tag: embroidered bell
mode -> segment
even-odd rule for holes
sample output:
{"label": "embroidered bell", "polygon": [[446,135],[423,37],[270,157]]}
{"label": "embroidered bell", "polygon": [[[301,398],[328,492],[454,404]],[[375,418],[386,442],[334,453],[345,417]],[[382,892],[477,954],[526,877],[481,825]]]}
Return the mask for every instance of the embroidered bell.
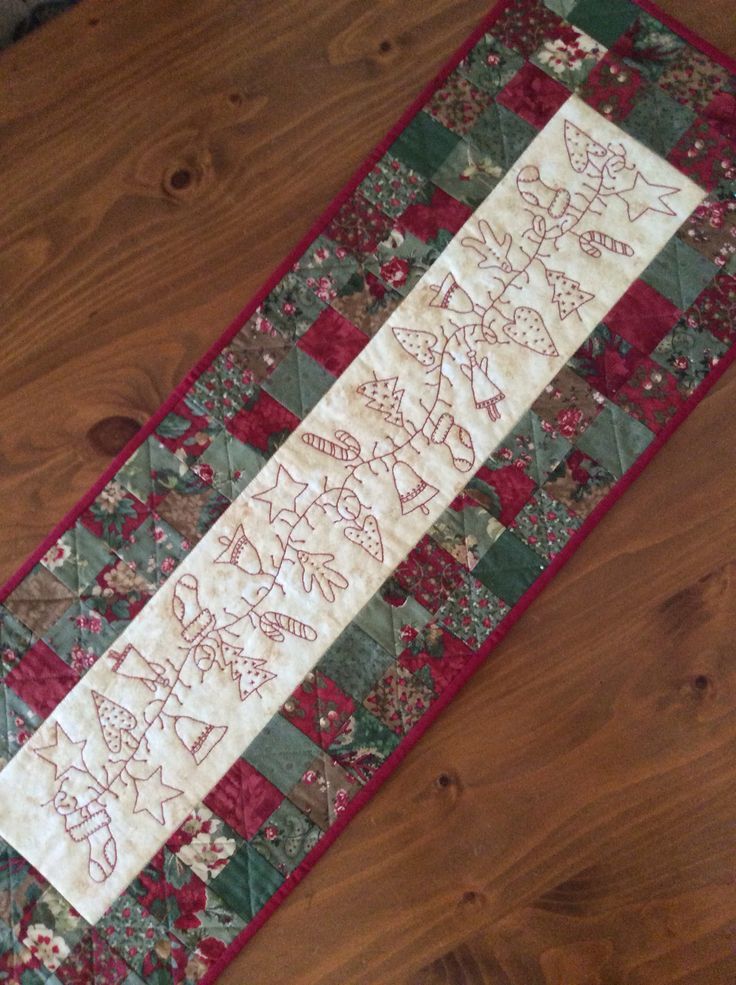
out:
{"label": "embroidered bell", "polygon": [[239,525],[234,535],[229,539],[225,537],[220,537],[218,542],[225,546],[225,550],[215,559],[215,563],[229,563],[250,574],[262,574],[262,565],[260,556],[257,550],[245,533],[243,527]]}
{"label": "embroidered bell", "polygon": [[429,510],[426,504],[438,493],[438,489],[425,481],[406,463],[400,461],[395,463],[392,470],[394,483],[399,499],[402,515],[406,515],[417,509],[421,510],[423,514],[428,515]]}
{"label": "embroidered bell", "polygon": [[501,417],[496,405],[506,396],[487,374],[488,360],[486,356],[478,363],[475,353],[470,353],[469,358],[469,363],[461,365],[462,371],[470,381],[475,404],[477,408],[486,410],[491,420],[496,421]]}
{"label": "embroidered bell", "polygon": [[474,303],[467,293],[458,283],[452,274],[448,273],[440,285],[434,285],[430,288],[436,292],[434,297],[429,303],[431,307],[437,307],[461,314],[472,314],[475,310]]}
{"label": "embroidered bell", "polygon": [[198,765],[205,759],[227,731],[227,726],[217,726],[186,716],[176,716],[174,726],[177,736],[190,753]]}
{"label": "embroidered bell", "polygon": [[149,661],[131,644],[127,644],[122,653],[110,649],[108,656],[112,663],[112,671],[121,676],[141,682],[154,693],[157,685],[169,688],[170,682],[164,673],[164,669],[160,664]]}

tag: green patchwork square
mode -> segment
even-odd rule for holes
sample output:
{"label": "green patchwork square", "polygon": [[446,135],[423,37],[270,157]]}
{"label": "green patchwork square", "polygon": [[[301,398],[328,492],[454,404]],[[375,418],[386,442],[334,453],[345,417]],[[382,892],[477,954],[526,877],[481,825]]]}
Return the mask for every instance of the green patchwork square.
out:
{"label": "green patchwork square", "polygon": [[303,420],[334,382],[334,377],[298,347],[294,347],[263,385],[263,389],[299,418]]}
{"label": "green patchwork square", "polygon": [[688,107],[676,101],[656,85],[650,85],[637,95],[635,105],[626,118],[619,122],[619,126],[646,146],[662,156],[666,156],[682,134],[692,125],[697,115]]}
{"label": "green patchwork square", "polygon": [[463,584],[454,591],[438,611],[436,617],[437,622],[455,636],[472,648],[478,647],[491,633],[508,612],[508,605],[488,588],[487,584],[467,572],[463,572]]}
{"label": "green patchwork square", "polygon": [[533,583],[546,566],[535,552],[512,533],[507,530],[500,536],[475,567],[473,573],[476,578],[490,589],[497,596],[509,605],[515,604]]}
{"label": "green patchwork square", "polygon": [[407,167],[427,178],[431,177],[453,150],[460,140],[459,136],[441,125],[425,112],[419,112],[391,146],[390,153]]}
{"label": "green patchwork square", "polygon": [[333,680],[341,690],[358,701],[362,701],[380,675],[390,664],[395,654],[387,649],[366,631],[366,619],[363,620],[363,628],[359,626],[360,616],[353,623],[348,625],[323,656],[316,668]]}
{"label": "green patchwork square", "polygon": [[299,274],[290,272],[278,283],[264,300],[261,309],[264,317],[282,333],[287,339],[294,340],[302,336],[313,323],[326,305],[318,299],[315,293],[306,283],[300,270]]}
{"label": "green patchwork square", "polygon": [[137,528],[134,540],[121,546],[116,550],[117,555],[138,571],[156,589],[161,586],[189,552],[190,545],[181,534],[160,517],[151,515],[145,518],[142,524]]}
{"label": "green patchwork square", "polygon": [[512,526],[513,531],[527,544],[546,561],[549,561],[562,550],[572,535],[582,524],[582,519],[560,502],[552,498],[542,489],[538,489],[515,517]]}
{"label": "green patchwork square", "polygon": [[652,358],[674,375],[680,390],[687,394],[692,393],[711,371],[714,366],[728,350],[728,345],[715,337],[707,330],[688,326],[686,319],[681,319],[661,341],[651,354]]}
{"label": "green patchwork square", "polygon": [[525,62],[522,56],[506,47],[491,35],[487,33],[471,50],[459,64],[457,71],[474,85],[493,94],[500,92],[507,84]]}
{"label": "green patchwork square", "polygon": [[677,237],[673,237],[641,275],[643,280],[682,310],[687,309],[718,272],[718,267],[703,255],[693,249]]}
{"label": "green patchwork square", "polygon": [[434,183],[458,200],[475,207],[484,200],[535,137],[537,133],[532,126],[503,106],[494,103],[483,112],[467,135],[442,162],[432,177]]}
{"label": "green patchwork square", "polygon": [[343,725],[328,751],[341,766],[363,783],[367,782],[382,765],[398,744],[400,738],[361,705],[358,705]]}
{"label": "green patchwork square", "polygon": [[462,565],[470,571],[503,531],[504,527],[495,516],[491,515],[490,501],[497,501],[497,496],[494,489],[476,477],[469,485],[473,489],[480,489],[489,503],[488,508],[464,503],[462,509],[447,509],[439,518],[429,532],[432,538]]}
{"label": "green patchwork square", "polygon": [[577,4],[578,0],[543,0],[546,7],[559,15],[560,17],[568,19],[570,14]]}
{"label": "green patchwork square", "polygon": [[322,834],[293,803],[285,799],[266,821],[252,839],[251,844],[259,854],[284,876],[290,874],[314,846]]}
{"label": "green patchwork square", "polygon": [[380,207],[388,216],[395,218],[399,216],[411,205],[428,201],[430,197],[430,186],[427,179],[401,161],[390,153],[386,153],[377,163],[359,186],[359,190],[367,200]]}
{"label": "green patchwork square", "polygon": [[572,444],[557,431],[544,425],[540,417],[532,411],[528,411],[507,435],[503,443],[494,451],[487,464],[491,469],[521,462],[525,471],[537,485],[541,486],[571,450]]}
{"label": "green patchwork square", "polygon": [[345,248],[323,234],[316,238],[295,265],[294,269],[302,280],[316,295],[320,301],[327,302],[335,297],[343,287],[359,270],[358,262]]}
{"label": "green patchwork square", "polygon": [[0,731],[0,756],[5,759],[10,759],[30,737],[41,724],[42,718],[32,710],[15,692],[12,688],[0,683],[0,718],[5,725]]}
{"label": "green patchwork square", "polygon": [[247,748],[243,758],[258,770],[280,790],[285,794],[302,777],[310,762],[320,753],[320,749],[302,732],[280,715],[276,714]]}
{"label": "green patchwork square", "polygon": [[0,680],[7,674],[31,645],[33,636],[32,632],[7,609],[0,604]]}
{"label": "green patchwork square", "polygon": [[213,441],[199,459],[196,467],[198,476],[211,482],[213,487],[229,501],[234,500],[260,471],[267,459],[256,450],[245,444],[235,437],[227,430],[223,430]]}
{"label": "green patchwork square", "polygon": [[89,531],[81,522],[77,521],[70,529],[66,531],[41,559],[41,564],[72,591],[79,593],[90,584],[112,558],[109,546]]}
{"label": "green patchwork square", "polygon": [[640,12],[640,8],[628,0],[580,0],[567,15],[569,20],[577,27],[610,48],[635,20]]}
{"label": "green patchwork square", "polygon": [[212,418],[223,423],[240,409],[246,401],[257,393],[258,387],[249,372],[245,372],[230,350],[226,349],[219,353],[209,366],[196,378],[191,390],[191,395]]}
{"label": "green patchwork square", "polygon": [[153,436],[149,436],[136,450],[116,474],[115,481],[149,507],[157,500],[176,487],[180,476],[188,470],[186,464]]}
{"label": "green patchwork square", "polygon": [[43,635],[44,642],[63,660],[80,674],[86,672],[115,640],[125,627],[127,620],[122,617],[111,622],[96,610],[92,603],[84,599],[78,599],[63,613]]}
{"label": "green patchwork square", "polygon": [[[432,617],[430,612],[409,595],[400,606],[392,605],[385,601],[380,592],[377,592],[354,619],[354,624],[361,629],[387,652],[380,656],[378,662],[383,664],[383,658],[389,654],[397,656],[404,650],[407,644],[407,638],[413,638],[415,633],[422,629]],[[364,695],[351,692],[353,697],[361,700]],[[386,667],[382,665],[376,675],[376,679]]]}
{"label": "green patchwork square", "polygon": [[247,922],[253,918],[280,887],[284,877],[249,844],[243,844],[232,857],[222,872],[209,884],[225,904]]}
{"label": "green patchwork square", "polygon": [[607,401],[600,413],[576,443],[577,448],[594,459],[618,479],[624,474],[651,442],[654,433],[637,420],[628,416],[624,411]]}

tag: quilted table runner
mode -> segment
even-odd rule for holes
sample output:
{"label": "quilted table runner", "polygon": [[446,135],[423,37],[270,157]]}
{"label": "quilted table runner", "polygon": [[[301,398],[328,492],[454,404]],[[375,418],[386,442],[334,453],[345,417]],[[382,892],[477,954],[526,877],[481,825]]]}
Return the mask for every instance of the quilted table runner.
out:
{"label": "quilted table runner", "polygon": [[129,985],[210,981],[271,913],[735,356],[736,348],[736,75],[726,59],[650,8],[620,0],[512,0],[496,8],[366,163],[300,246],[88,495],[5,587],[0,608],[3,721],[0,733],[0,980],[27,985]]}

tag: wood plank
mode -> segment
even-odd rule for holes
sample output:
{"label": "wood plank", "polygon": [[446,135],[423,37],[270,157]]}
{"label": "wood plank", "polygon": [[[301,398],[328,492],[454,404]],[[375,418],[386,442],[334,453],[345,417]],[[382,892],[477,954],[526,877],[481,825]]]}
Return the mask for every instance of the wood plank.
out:
{"label": "wood plank", "polygon": [[[222,977],[222,983],[299,981],[300,985],[433,985],[463,983],[539,985],[724,985],[736,979],[736,773],[736,682],[732,657],[736,584],[736,524],[730,480],[736,473],[736,451],[726,428],[736,396],[736,376],[729,372],[327,855]],[[1,567],[6,576],[85,490],[116,450],[220,332],[486,9],[480,0],[267,1],[85,1],[0,55],[0,154],[6,190],[0,222],[0,290],[3,330],[0,455]],[[732,54],[736,51],[736,27],[728,0],[668,0],[663,6]]]}

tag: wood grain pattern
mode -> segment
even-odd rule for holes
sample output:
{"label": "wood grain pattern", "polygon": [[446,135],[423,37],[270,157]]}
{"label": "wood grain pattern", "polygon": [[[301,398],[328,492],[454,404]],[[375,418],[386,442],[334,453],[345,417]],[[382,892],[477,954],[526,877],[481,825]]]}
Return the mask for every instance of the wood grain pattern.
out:
{"label": "wood grain pattern", "polygon": [[[728,985],[736,980],[736,673],[732,652],[736,603],[736,516],[732,507],[736,452],[730,433],[736,375],[731,369],[323,860],[222,977],[223,984],[378,985]],[[3,326],[0,455],[1,577],[11,573],[230,320],[487,8],[482,0],[279,0],[232,4],[222,0],[86,0],[0,56],[0,160],[5,185],[0,220],[0,293]],[[736,27],[729,0],[665,0],[663,6],[729,52],[736,53]]]}

